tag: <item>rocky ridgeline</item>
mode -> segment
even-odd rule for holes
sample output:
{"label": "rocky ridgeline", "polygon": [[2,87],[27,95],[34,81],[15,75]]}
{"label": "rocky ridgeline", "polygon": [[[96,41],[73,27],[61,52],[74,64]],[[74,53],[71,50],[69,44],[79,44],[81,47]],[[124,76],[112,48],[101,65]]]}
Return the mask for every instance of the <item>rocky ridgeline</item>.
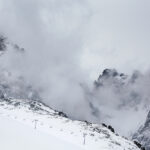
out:
{"label": "rocky ridgeline", "polygon": [[150,150],[150,111],[147,116],[147,118],[144,125],[141,127],[140,128],[137,132],[137,133],[134,134],[132,138],[140,143],[144,146],[146,150]]}

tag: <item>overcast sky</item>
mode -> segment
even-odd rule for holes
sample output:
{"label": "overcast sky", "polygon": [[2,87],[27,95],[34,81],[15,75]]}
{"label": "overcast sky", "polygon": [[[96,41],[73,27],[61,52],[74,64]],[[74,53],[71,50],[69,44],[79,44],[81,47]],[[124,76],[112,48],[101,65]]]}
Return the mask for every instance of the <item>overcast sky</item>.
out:
{"label": "overcast sky", "polygon": [[147,0],[122,0],[124,1],[116,0],[77,0],[10,0],[0,0],[0,30],[14,42],[19,44],[24,47],[29,51],[31,49],[35,51],[40,50],[42,54],[47,49],[49,49],[50,53],[60,61],[64,59],[70,61],[66,63],[74,63],[86,71],[92,78],[96,78],[101,71],[105,68],[116,68],[124,72],[131,72],[136,69],[142,70],[143,71],[148,69],[150,64],[149,56],[150,52],[149,48],[150,34],[149,25],[150,27],[150,2]]}

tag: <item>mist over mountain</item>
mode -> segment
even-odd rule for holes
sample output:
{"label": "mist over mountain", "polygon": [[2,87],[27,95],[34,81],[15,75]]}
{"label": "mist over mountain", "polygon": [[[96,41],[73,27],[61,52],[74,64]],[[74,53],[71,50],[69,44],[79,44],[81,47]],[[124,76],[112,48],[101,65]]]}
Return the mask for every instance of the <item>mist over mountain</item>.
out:
{"label": "mist over mountain", "polygon": [[[105,123],[114,127],[116,132],[131,138],[141,125],[144,125],[147,115],[150,110],[150,63],[149,59],[150,53],[150,32],[149,28],[150,24],[150,1],[124,0],[125,1],[113,0],[104,1],[100,0],[78,0],[74,1],[70,0],[10,0],[0,0],[0,93],[1,99],[14,98],[25,99],[41,101],[52,108],[65,113],[70,118],[80,120],[86,120],[93,123]],[[144,133],[141,131],[139,136]]]}
{"label": "mist over mountain", "polygon": [[[1,97],[9,98],[9,97],[42,101],[51,107],[58,110],[65,112],[70,118],[81,120],[85,120],[96,123],[105,123],[110,124],[120,133],[127,136],[131,135],[144,123],[146,115],[150,108],[149,107],[150,102],[149,85],[150,76],[149,72],[144,74],[138,71],[134,71],[132,75],[125,75],[124,73],[120,73],[114,69],[106,69],[99,75],[98,79],[89,83],[90,79],[83,80],[77,76],[71,74],[70,78],[63,76],[63,74],[60,76],[55,73],[57,76],[53,77],[53,73],[48,72],[48,74],[40,67],[41,71],[31,78],[31,72],[24,72],[19,66],[12,67],[12,59],[16,66],[18,60],[23,68],[22,64],[27,65],[24,62],[27,56],[28,51],[26,51],[15,44],[9,42],[3,43],[5,48],[4,54],[0,57],[1,66],[0,81],[0,91]],[[28,70],[25,65],[26,71]],[[30,66],[33,64],[30,64],[29,68],[30,70]],[[50,75],[49,77],[46,75]]]}
{"label": "mist over mountain", "polygon": [[145,122],[138,130],[133,136],[132,139],[135,140],[136,140],[142,144],[146,149],[147,150],[149,150],[150,148],[150,111],[148,114]]}
{"label": "mist over mountain", "polygon": [[149,96],[149,83],[148,85],[150,79],[149,72],[145,74],[143,74],[138,71],[132,72],[134,73],[130,76],[126,75],[122,73],[118,73],[115,69],[105,69],[101,75],[99,77],[94,83],[94,87],[92,90],[91,98],[90,103],[92,109],[93,107],[93,115],[97,116],[102,122],[106,122],[113,125],[117,130],[118,128],[120,133],[131,135],[130,134],[134,133],[138,127],[144,123],[145,119],[146,116],[149,110],[149,105],[150,101]]}

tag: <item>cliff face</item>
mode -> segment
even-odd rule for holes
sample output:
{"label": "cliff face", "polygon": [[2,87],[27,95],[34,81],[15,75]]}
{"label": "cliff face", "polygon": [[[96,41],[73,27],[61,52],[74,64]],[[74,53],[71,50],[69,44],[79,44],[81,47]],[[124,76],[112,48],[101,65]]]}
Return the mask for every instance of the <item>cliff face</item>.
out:
{"label": "cliff face", "polygon": [[134,139],[132,140],[136,140],[143,145],[146,149],[146,150],[150,150],[150,111],[147,116],[145,124],[141,127],[140,128],[137,132],[137,133],[134,134],[132,138]]}

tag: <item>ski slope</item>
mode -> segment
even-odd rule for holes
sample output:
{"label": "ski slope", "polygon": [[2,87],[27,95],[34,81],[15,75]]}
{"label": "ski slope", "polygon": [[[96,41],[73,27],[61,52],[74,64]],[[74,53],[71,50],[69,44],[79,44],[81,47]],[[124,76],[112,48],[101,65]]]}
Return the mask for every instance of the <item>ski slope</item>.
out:
{"label": "ski slope", "polygon": [[35,129],[15,121],[10,118],[6,117],[0,117],[0,149],[3,150],[63,150],[81,150],[83,149],[78,146],[76,146],[68,142],[64,141],[49,134],[36,130]]}
{"label": "ski slope", "polygon": [[101,125],[97,124],[92,124],[87,122],[71,120],[64,115],[50,108],[39,102],[35,101],[16,99],[8,99],[2,100],[1,98],[0,103],[0,145],[3,149],[2,150],[44,150],[76,150],[101,150],[139,150],[137,146],[133,142],[114,133],[105,127]]}

